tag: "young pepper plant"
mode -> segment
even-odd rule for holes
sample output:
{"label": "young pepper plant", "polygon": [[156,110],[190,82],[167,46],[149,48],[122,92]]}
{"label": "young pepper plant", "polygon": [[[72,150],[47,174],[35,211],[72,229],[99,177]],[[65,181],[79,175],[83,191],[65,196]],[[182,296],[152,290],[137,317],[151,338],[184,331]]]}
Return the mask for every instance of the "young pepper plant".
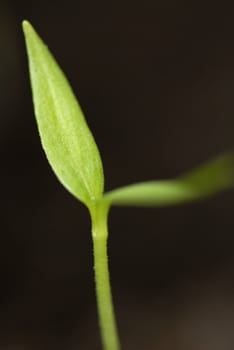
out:
{"label": "young pepper plant", "polygon": [[96,291],[100,330],[104,350],[120,350],[120,344],[113,307],[107,257],[107,242],[108,236],[107,223],[108,213],[111,205],[130,206],[147,206],[152,207],[181,204],[203,198],[233,186],[233,154],[226,154],[218,157],[189,173],[172,180],[153,181],[135,184],[104,193],[104,178],[102,162],[97,146],[84,118],[82,111],[69,83],[50,52],[36,32],[28,21],[23,21],[23,29],[25,36],[28,57],[34,109],[42,145],[48,160],[56,176],[66,189],[87,207],[91,216]]}

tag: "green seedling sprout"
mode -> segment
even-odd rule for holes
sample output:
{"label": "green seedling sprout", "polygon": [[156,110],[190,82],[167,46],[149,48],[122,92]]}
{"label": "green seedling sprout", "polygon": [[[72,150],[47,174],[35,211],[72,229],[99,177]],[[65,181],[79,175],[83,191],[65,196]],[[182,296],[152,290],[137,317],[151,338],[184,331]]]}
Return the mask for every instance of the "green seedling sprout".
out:
{"label": "green seedling sprout", "polygon": [[112,299],[107,254],[107,246],[108,232],[107,225],[108,213],[111,205],[128,206],[145,206],[152,207],[182,204],[203,198],[224,190],[233,187],[233,177],[234,163],[232,154],[224,154],[201,166],[189,173],[172,180],[153,181],[135,184],[104,193],[104,178],[102,162],[96,143],[88,127],[82,111],[69,83],[50,52],[28,21],[23,21],[23,28],[25,36],[28,57],[34,109],[42,145],[48,160],[56,176],[66,189],[87,207],[90,214],[92,226],[92,235],[94,251],[94,260],[95,280],[98,311],[103,350],[120,350],[120,344],[116,323]]}

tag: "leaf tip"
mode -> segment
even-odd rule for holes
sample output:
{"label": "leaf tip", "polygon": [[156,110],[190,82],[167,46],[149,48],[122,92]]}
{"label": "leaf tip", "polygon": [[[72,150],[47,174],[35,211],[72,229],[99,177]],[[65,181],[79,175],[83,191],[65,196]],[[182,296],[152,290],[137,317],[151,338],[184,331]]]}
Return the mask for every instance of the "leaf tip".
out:
{"label": "leaf tip", "polygon": [[32,29],[32,27],[29,21],[25,20],[23,20],[22,23],[22,27],[25,34]]}

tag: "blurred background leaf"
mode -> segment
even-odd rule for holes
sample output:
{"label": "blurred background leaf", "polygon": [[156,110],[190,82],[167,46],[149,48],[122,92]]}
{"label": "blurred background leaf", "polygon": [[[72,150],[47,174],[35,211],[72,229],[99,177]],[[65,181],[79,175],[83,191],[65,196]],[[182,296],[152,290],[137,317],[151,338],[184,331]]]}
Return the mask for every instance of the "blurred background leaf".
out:
{"label": "blurred background leaf", "polygon": [[113,205],[126,206],[159,207],[174,205],[178,205],[186,203],[190,203],[197,200],[203,199],[223,191],[233,189],[234,181],[234,158],[232,154],[227,154],[218,157],[192,170],[186,174],[178,177],[174,179],[149,181],[129,185],[121,188],[115,189],[105,194],[105,198]]}

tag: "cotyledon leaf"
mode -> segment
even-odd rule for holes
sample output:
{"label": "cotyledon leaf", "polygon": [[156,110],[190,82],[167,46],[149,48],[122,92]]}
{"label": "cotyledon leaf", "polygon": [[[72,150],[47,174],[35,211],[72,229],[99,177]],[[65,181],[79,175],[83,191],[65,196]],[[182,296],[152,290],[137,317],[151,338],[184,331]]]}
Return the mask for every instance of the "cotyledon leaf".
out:
{"label": "cotyledon leaf", "polygon": [[33,100],[36,118],[42,145],[50,164],[61,183],[75,196],[87,206],[89,207],[92,202],[102,197],[104,179],[101,159],[94,139],[88,127],[78,102],[65,76],[56,62],[49,50],[28,21],[23,21],[23,28],[25,36],[30,72],[30,77],[33,96]]}
{"label": "cotyledon leaf", "polygon": [[113,205],[126,206],[146,206],[150,207],[159,206],[175,205],[189,202],[204,198],[234,186],[234,158],[233,154],[227,154],[218,157],[188,173],[173,180],[150,181],[127,186],[108,192],[104,195],[104,199]]}

